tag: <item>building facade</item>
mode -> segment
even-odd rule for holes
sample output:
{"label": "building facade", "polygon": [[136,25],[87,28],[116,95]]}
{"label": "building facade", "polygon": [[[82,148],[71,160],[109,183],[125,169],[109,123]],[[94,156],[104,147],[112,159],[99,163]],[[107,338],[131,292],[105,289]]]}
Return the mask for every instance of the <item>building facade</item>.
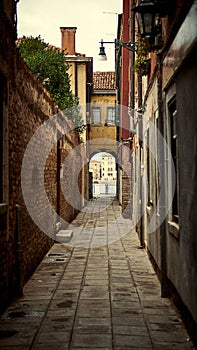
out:
{"label": "building facade", "polygon": [[[119,118],[117,110],[116,99],[116,89],[115,72],[93,72],[93,87],[91,95],[90,104],[90,116],[88,128],[87,133],[87,155],[90,162],[92,157],[101,152],[107,152],[113,156],[117,163],[118,157],[118,147],[117,145],[118,129],[117,127]],[[93,187],[93,178],[90,176],[89,188],[90,192]]]}
{"label": "building facade", "polygon": [[117,122],[116,103],[116,93],[115,76],[115,72],[93,72],[93,88],[90,101],[90,123],[88,136],[88,140],[89,148],[88,150],[90,157],[95,153],[102,150],[104,151],[108,149],[113,150],[111,151],[116,152],[117,129],[116,126]]}
{"label": "building facade", "polygon": [[[77,27],[60,27],[61,35],[61,50],[63,50],[65,54],[65,61],[69,67],[68,72],[70,76],[71,90],[74,95],[79,99],[80,110],[83,120],[85,126],[89,123],[90,109],[90,98],[92,90],[93,84],[92,78],[93,74],[93,57],[88,57],[84,54],[78,53],[76,51],[76,35]],[[83,204],[85,204],[85,201],[88,197],[88,186],[87,177],[88,169],[84,161],[82,168],[83,193],[82,191]],[[86,144],[86,136],[87,130],[86,128],[81,136],[82,141]]]}
{"label": "building facade", "polygon": [[101,152],[91,159],[89,163],[89,170],[92,174],[92,189],[93,197],[104,195],[116,196],[117,186],[117,170],[116,159],[110,154],[105,152]]}
{"label": "building facade", "polygon": [[[197,208],[195,199],[197,178],[197,167],[196,156],[197,152],[196,141],[197,120],[196,116],[197,110],[196,94],[197,82],[197,67],[196,63],[197,43],[197,30],[195,13],[197,9],[196,1],[177,0],[172,3],[167,1],[158,1],[161,10],[165,4],[165,10],[161,14],[160,23],[157,34],[154,38],[146,40],[147,50],[146,59],[150,60],[150,69],[144,74],[142,67],[137,71],[133,70],[135,63],[139,58],[139,52],[130,55],[128,76],[131,81],[129,91],[124,94],[132,96],[134,115],[134,122],[135,132],[132,136],[131,169],[131,214],[138,232],[141,246],[147,249],[156,268],[161,282],[161,292],[163,296],[174,295],[184,316],[191,335],[196,342],[197,307],[196,297],[197,291],[197,269],[196,248]],[[130,41],[139,42],[140,37],[135,16],[132,7],[143,5],[143,1],[136,2],[124,0],[123,15],[130,16]],[[133,124],[129,128],[133,130]]]}

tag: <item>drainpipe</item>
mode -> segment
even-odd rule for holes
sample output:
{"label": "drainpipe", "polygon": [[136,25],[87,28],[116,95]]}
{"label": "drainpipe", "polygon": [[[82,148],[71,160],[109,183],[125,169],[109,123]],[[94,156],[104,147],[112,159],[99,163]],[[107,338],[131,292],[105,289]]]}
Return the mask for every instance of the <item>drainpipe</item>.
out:
{"label": "drainpipe", "polygon": [[[158,71],[157,89],[158,93],[158,128],[160,133],[163,137],[159,138],[160,142],[158,152],[159,173],[160,181],[160,187],[166,188],[165,185],[165,153],[164,144],[162,140],[165,137],[164,132],[163,104],[162,97],[162,68],[161,53],[158,53],[157,57]],[[167,288],[167,271],[166,248],[166,219],[160,223],[160,253],[161,269],[160,273],[161,293],[161,297],[167,297],[168,293]],[[160,218],[165,218],[165,192],[164,190],[160,192],[159,210]]]}
{"label": "drainpipe", "polygon": [[61,186],[60,181],[60,177],[61,161],[61,149],[60,136],[58,132],[57,150],[57,172],[56,176],[57,188],[56,187],[57,193],[57,198],[56,203],[57,209],[57,213],[60,217],[60,190]]}
{"label": "drainpipe", "polygon": [[[135,76],[134,71],[135,53],[133,52],[131,52],[131,56],[130,61],[131,59],[130,72],[130,106],[133,113],[135,106]],[[131,219],[133,219],[133,200],[134,180],[134,173],[133,160],[134,154],[133,150],[130,149],[131,155],[130,160],[131,164],[131,168],[130,191],[130,211]],[[133,11],[130,12],[132,12],[130,20],[131,30],[131,42],[135,42],[135,15]],[[131,2],[131,7],[132,9],[135,5],[135,1],[133,0]],[[132,148],[132,143],[131,146]]]}
{"label": "drainpipe", "polygon": [[[142,155],[143,151],[143,121],[141,113],[140,115],[140,119],[138,116],[139,124],[139,137],[140,155],[139,153],[140,160],[139,164],[140,164],[139,174],[140,182],[140,224],[139,222],[140,246],[142,248],[144,248],[144,239],[143,220],[143,186],[142,179],[143,181],[141,167],[142,163],[142,159],[143,159]],[[140,74],[138,74],[138,109],[142,114],[142,75]]]}
{"label": "drainpipe", "polygon": [[21,244],[21,240],[20,221],[20,207],[17,203],[16,208],[16,246],[17,244],[16,251],[16,292],[17,296],[22,296],[23,294],[23,253]]}

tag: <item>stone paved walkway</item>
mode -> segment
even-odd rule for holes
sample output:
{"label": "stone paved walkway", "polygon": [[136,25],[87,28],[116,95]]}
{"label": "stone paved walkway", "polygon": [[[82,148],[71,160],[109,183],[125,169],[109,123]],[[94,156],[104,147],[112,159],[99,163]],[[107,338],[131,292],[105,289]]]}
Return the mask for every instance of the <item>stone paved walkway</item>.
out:
{"label": "stone paved walkway", "polygon": [[[120,213],[121,209],[115,201],[106,208],[106,200],[102,199],[92,202],[85,212],[81,212],[70,227],[74,234],[70,245],[56,243],[41,263],[32,277],[24,287],[24,296],[13,303],[0,318],[0,349],[9,350],[24,350],[31,349],[36,350],[91,349],[95,350],[100,349],[133,349],[178,350],[194,349],[181,320],[179,315],[169,299],[161,299],[160,294],[160,285],[145,251],[139,248],[139,241],[129,219],[123,219]],[[111,242],[119,237],[122,239]]]}

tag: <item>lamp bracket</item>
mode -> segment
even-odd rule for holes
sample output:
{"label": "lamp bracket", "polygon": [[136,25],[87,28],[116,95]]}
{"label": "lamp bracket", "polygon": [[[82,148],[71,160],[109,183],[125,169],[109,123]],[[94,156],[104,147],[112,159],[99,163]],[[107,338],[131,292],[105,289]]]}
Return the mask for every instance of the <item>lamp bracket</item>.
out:
{"label": "lamp bracket", "polygon": [[100,42],[101,46],[104,44],[114,44],[116,48],[119,47],[124,47],[128,49],[130,51],[137,52],[138,48],[138,43],[136,42],[123,42],[118,40],[112,41],[105,41],[101,40]]}
{"label": "lamp bracket", "polygon": [[116,46],[124,47],[128,49],[128,50],[133,52],[137,52],[138,48],[138,43],[136,42],[125,42],[117,41],[115,42]]}

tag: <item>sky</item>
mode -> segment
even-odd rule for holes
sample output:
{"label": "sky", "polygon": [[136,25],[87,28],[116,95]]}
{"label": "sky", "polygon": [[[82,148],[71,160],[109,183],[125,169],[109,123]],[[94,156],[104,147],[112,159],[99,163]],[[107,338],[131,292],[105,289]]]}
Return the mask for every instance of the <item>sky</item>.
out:
{"label": "sky", "polygon": [[87,57],[93,57],[93,71],[114,71],[114,44],[105,44],[106,53],[108,58],[107,61],[98,61],[99,45],[101,39],[114,42],[117,31],[118,13],[122,13],[122,0],[37,0],[20,0],[17,6],[18,18],[18,37],[33,35],[33,37],[40,35],[44,41],[54,46],[61,47],[61,38],[60,27],[77,27],[76,38],[76,52],[86,54]]}

